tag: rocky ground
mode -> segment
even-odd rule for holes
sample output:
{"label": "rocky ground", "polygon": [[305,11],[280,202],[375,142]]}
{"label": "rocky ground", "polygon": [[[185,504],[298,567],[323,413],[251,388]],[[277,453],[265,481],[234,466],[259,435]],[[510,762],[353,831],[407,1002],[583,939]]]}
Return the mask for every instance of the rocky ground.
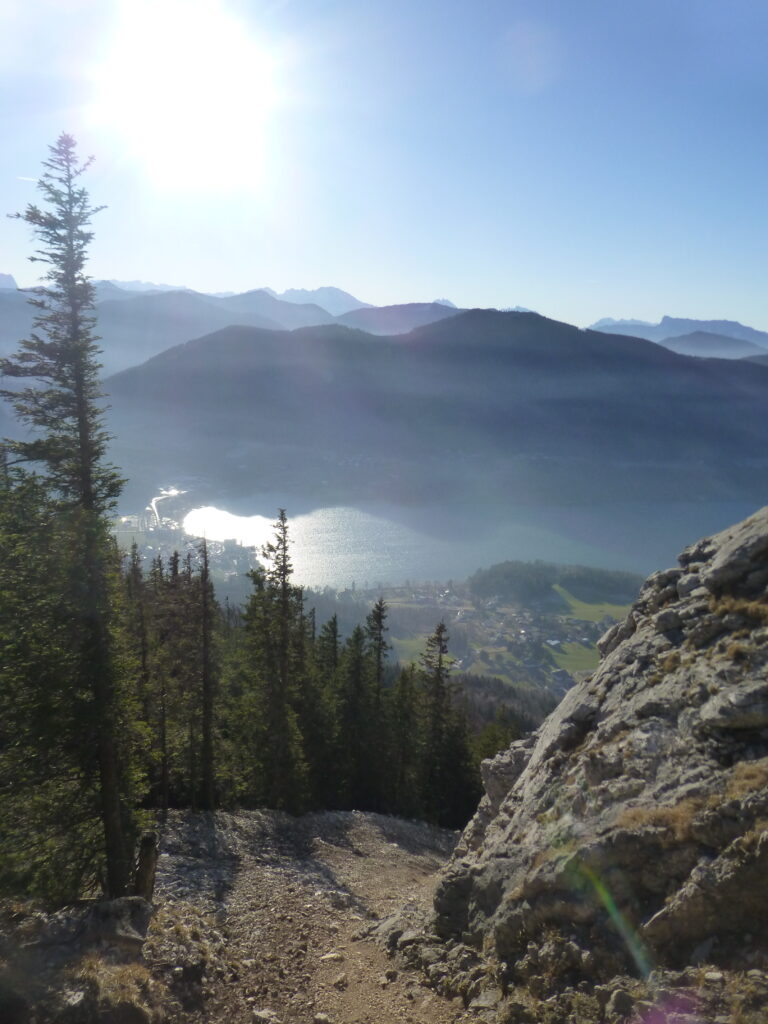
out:
{"label": "rocky ground", "polygon": [[297,819],[274,812],[204,815],[172,811],[163,830],[152,920],[141,901],[133,900],[113,919],[85,906],[47,915],[23,903],[5,904],[0,922],[0,1020],[5,1024],[139,1024],[223,1022],[230,1024],[452,1024],[473,1021],[513,1024],[580,1024],[627,1020],[649,1024],[750,1024],[765,1020],[768,974],[758,968],[737,972],[705,965],[682,971],[655,971],[649,978],[617,977],[604,984],[558,985],[557,980],[578,951],[554,935],[528,952],[529,984],[513,983],[505,966],[458,941],[441,942],[430,927],[436,875],[455,845],[456,835],[421,824],[361,813],[324,813]]}
{"label": "rocky ground", "polygon": [[0,1024],[204,1024],[444,1024],[476,1020],[509,1024],[766,1024],[768,1008],[768,508],[681,553],[679,566],[650,576],[626,619],[601,639],[602,662],[593,677],[574,687],[536,733],[483,764],[485,797],[461,838],[428,826],[370,814],[325,812],[300,818],[264,811],[209,815],[172,812],[162,830],[154,910],[140,899],[72,908],[49,916],[20,903],[0,908]]}
{"label": "rocky ground", "polygon": [[274,811],[211,815],[172,811],[162,831],[153,914],[143,944],[127,933],[145,930],[140,905],[134,906],[117,927],[99,928],[83,922],[93,912],[81,907],[47,916],[22,903],[6,905],[0,929],[0,953],[6,968],[0,972],[0,1018],[4,1024],[53,1020],[74,1024],[147,1024],[154,1021],[187,1022],[348,1024],[418,1022],[449,1024],[466,1016],[462,998],[437,996],[421,972],[393,959],[382,944],[362,935],[377,921],[397,911],[420,919],[430,910],[436,871],[446,862],[457,835],[422,824],[357,812],[316,814],[297,819]]}
{"label": "rocky ground", "polygon": [[432,931],[432,900],[437,876],[454,847],[456,835],[424,825],[370,814],[325,812],[299,819],[267,811],[209,815],[172,812],[163,830],[152,919],[142,901],[129,901],[114,918],[89,905],[48,915],[25,904],[5,904],[0,922],[0,1021],[4,1024],[181,1024],[278,1024],[465,1024],[470,1021],[506,1024],[582,1024],[626,1020],[641,1024],[755,1024],[766,1019],[768,973],[758,967],[736,972],[705,964],[683,971],[656,970],[645,980],[620,975],[602,983],[559,984],[579,949],[554,935],[527,951],[528,981],[514,980],[507,966],[456,940],[441,941]]}

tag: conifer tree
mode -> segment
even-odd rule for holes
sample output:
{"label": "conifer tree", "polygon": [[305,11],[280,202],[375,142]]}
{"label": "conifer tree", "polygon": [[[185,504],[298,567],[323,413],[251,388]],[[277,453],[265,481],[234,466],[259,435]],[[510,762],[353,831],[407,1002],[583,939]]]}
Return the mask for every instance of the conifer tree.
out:
{"label": "conifer tree", "polygon": [[421,743],[419,710],[417,696],[416,670],[412,664],[400,670],[390,697],[387,717],[389,769],[388,773],[387,808],[390,812],[409,817],[416,817],[421,813],[422,805],[420,786],[420,747]]}
{"label": "conifer tree", "polygon": [[201,804],[204,810],[213,811],[216,805],[215,780],[214,731],[214,711],[215,685],[213,657],[214,600],[213,587],[211,582],[207,543],[204,539],[200,546],[201,568],[199,583],[200,595],[200,657],[202,694],[202,755],[201,760],[202,782]]}
{"label": "conifer tree", "polygon": [[377,714],[381,709],[382,689],[384,665],[388,651],[392,646],[387,642],[384,634],[389,630],[386,625],[387,613],[387,605],[381,596],[366,617],[366,625],[365,629],[368,647],[373,659],[373,697],[374,707]]}
{"label": "conifer tree", "polygon": [[370,796],[370,807],[375,810],[382,810],[384,805],[385,779],[388,768],[386,761],[387,734],[385,718],[383,712],[383,684],[385,663],[390,644],[386,641],[385,634],[389,630],[386,625],[387,605],[381,596],[366,617],[365,630],[367,652],[370,666],[371,684],[371,711],[373,718],[368,733],[370,740],[370,751],[372,788]]}
{"label": "conifer tree", "polygon": [[280,509],[275,527],[275,541],[265,546],[262,553],[268,564],[267,570],[258,569],[249,574],[254,588],[245,611],[245,629],[248,636],[246,682],[255,714],[254,729],[260,780],[253,794],[268,806],[295,812],[304,808],[307,796],[307,770],[302,737],[297,720],[296,631],[303,628],[300,606],[291,580],[292,566],[290,559],[287,517],[284,509]]}
{"label": "conifer tree", "polygon": [[133,817],[130,807],[130,780],[133,758],[122,739],[126,734],[124,694],[115,652],[109,590],[111,556],[107,517],[122,486],[118,474],[106,461],[107,436],[102,423],[95,328],[93,287],[85,272],[91,218],[97,211],[79,180],[90,163],[79,163],[74,138],[64,133],[51,148],[38,184],[45,206],[30,205],[18,216],[33,228],[39,246],[31,260],[45,264],[45,286],[35,290],[33,331],[15,356],[0,361],[0,372],[7,377],[35,380],[38,384],[2,394],[12,403],[20,419],[33,429],[32,439],[4,442],[12,459],[39,466],[50,489],[59,521],[65,525],[68,538],[66,583],[62,601],[70,613],[71,670],[81,699],[77,723],[84,755],[83,773],[97,775],[106,868],[106,892],[113,897],[127,892],[132,876]]}
{"label": "conifer tree", "polygon": [[433,633],[427,640],[425,652],[422,656],[420,670],[423,703],[421,787],[424,813],[427,819],[447,827],[463,827],[479,799],[479,781],[472,760],[467,729],[466,716],[458,706],[449,680],[448,635],[444,622],[440,622]]}
{"label": "conifer tree", "polygon": [[339,694],[338,705],[337,769],[339,777],[339,795],[342,808],[367,809],[372,806],[374,768],[371,756],[371,729],[373,723],[369,668],[367,658],[365,632],[362,626],[358,625],[353,630],[344,647],[338,675]]}
{"label": "conifer tree", "polygon": [[422,787],[425,810],[431,820],[437,821],[442,818],[445,804],[444,783],[447,768],[446,759],[446,740],[450,707],[448,684],[449,665],[447,661],[448,637],[446,625],[441,621],[427,640],[425,651],[421,658],[421,675],[424,703],[424,727],[423,750]]}

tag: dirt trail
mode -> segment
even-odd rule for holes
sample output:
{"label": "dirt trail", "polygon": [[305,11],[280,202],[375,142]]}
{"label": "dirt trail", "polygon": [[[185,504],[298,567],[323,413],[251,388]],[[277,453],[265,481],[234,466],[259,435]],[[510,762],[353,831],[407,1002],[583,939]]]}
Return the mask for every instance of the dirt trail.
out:
{"label": "dirt trail", "polygon": [[173,1018],[242,1024],[275,1020],[310,1024],[325,1013],[331,1024],[445,1024],[466,1018],[462,1002],[445,1000],[423,985],[420,978],[389,958],[381,946],[363,935],[372,921],[409,907],[415,914],[431,905],[435,874],[449,855],[456,836],[428,825],[357,812],[315,814],[296,819],[270,811],[211,815],[171,814],[162,841],[156,891],[159,909],[145,948],[145,958],[161,972],[178,1001],[171,1011]]}

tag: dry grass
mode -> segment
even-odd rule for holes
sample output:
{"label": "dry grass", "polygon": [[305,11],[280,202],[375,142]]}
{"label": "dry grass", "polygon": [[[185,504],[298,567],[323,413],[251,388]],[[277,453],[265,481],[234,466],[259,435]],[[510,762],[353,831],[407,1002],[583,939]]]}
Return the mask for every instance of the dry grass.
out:
{"label": "dry grass", "polygon": [[710,599],[710,610],[720,616],[728,614],[736,614],[741,615],[756,626],[768,624],[768,600],[764,599],[758,600],[748,600],[727,595],[722,597]]}
{"label": "dry grass", "polygon": [[76,971],[79,981],[94,984],[100,1003],[113,1006],[122,1003],[131,1003],[146,1007],[151,985],[151,975],[146,965],[139,963],[116,964],[108,962],[95,953],[89,953],[83,957]]}
{"label": "dry grass", "polygon": [[730,659],[738,663],[742,662],[747,660],[751,652],[750,648],[738,642],[734,642],[727,647],[726,654]]}
{"label": "dry grass", "polygon": [[729,799],[736,799],[741,798],[750,793],[768,787],[768,757],[753,761],[741,761],[732,767],[726,785],[725,796]]}
{"label": "dry grass", "polygon": [[616,820],[616,825],[623,828],[635,828],[652,827],[663,828],[678,842],[684,842],[691,839],[691,825],[695,816],[706,805],[704,798],[692,798],[686,799],[675,805],[654,807],[630,807],[622,811]]}
{"label": "dry grass", "polygon": [[665,673],[671,673],[680,666],[680,654],[676,651],[671,651],[665,658],[661,665],[662,669]]}

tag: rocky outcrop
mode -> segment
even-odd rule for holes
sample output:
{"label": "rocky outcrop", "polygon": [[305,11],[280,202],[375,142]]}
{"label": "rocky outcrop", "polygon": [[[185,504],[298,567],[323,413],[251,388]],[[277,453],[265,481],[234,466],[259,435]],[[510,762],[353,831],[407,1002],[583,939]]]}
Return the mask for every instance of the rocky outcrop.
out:
{"label": "rocky outcrop", "polygon": [[[464,944],[501,962],[507,983],[525,984],[552,971],[569,985],[611,978],[620,972],[645,975],[656,965],[682,966],[702,961],[747,967],[764,964],[768,945],[768,647],[768,507],[743,522],[682,552],[678,567],[653,574],[626,618],[600,639],[602,662],[592,677],[572,689],[538,732],[482,766],[486,794],[443,876],[436,893],[434,930],[444,941]],[[539,964],[541,949],[554,945],[567,951],[555,967]]]}

